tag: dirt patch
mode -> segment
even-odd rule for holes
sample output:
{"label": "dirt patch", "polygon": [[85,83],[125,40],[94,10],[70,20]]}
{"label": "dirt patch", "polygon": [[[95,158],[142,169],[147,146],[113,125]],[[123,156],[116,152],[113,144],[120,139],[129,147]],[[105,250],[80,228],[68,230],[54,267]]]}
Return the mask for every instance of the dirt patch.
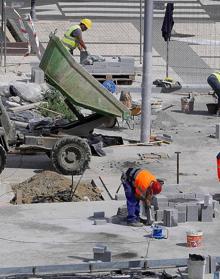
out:
{"label": "dirt patch", "polygon": [[[44,171],[38,174],[21,183],[12,186],[15,196],[11,203],[16,204],[44,203],[55,202],[68,202],[75,201],[73,202],[82,201],[92,201],[103,200],[100,190],[96,187],[92,186],[90,182],[83,182],[73,181],[73,188],[72,185],[72,181],[60,174],[50,171]],[[73,189],[77,186],[76,190]]]}

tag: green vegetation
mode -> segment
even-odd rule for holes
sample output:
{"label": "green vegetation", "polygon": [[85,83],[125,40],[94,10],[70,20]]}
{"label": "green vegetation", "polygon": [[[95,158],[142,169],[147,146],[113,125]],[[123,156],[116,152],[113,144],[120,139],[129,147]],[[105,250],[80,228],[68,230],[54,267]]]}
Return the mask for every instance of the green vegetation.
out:
{"label": "green vegetation", "polygon": [[57,90],[55,88],[51,87],[44,95],[44,101],[48,102],[46,103],[48,104],[42,104],[39,108],[40,111],[42,115],[46,117],[57,118],[61,118],[66,119],[70,121],[76,120],[76,118],[75,116],[65,103],[63,95]]}

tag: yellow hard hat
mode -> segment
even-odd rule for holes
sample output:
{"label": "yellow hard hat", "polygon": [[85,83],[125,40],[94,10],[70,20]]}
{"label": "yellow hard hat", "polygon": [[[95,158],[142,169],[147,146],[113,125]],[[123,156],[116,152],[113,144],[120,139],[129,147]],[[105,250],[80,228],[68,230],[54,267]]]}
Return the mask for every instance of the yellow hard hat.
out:
{"label": "yellow hard hat", "polygon": [[82,19],[80,23],[84,24],[87,28],[87,29],[91,29],[92,27],[92,21],[90,19],[86,18],[85,18],[83,19]]}

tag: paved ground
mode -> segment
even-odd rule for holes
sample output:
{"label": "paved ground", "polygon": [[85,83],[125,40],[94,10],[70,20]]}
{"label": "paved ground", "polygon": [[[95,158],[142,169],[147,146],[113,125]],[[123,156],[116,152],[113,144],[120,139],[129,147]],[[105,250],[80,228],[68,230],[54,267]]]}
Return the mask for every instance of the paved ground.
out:
{"label": "paved ground", "polygon": [[[125,203],[124,201],[109,201],[103,202],[50,204],[13,206],[6,204],[10,194],[0,196],[0,219],[1,267],[73,263],[87,261],[92,258],[92,248],[97,244],[106,243],[112,251],[114,261],[140,258],[146,256],[146,249],[149,239],[150,228],[136,229],[121,225],[109,224],[102,226],[94,226],[91,217],[94,211],[105,211],[107,218],[115,215],[119,206]],[[97,179],[100,175],[108,186],[113,196],[120,182],[121,171],[132,165],[146,167],[165,180],[166,191],[172,191],[176,182],[176,151],[180,151],[180,184],[178,188],[185,192],[219,193],[219,185],[216,172],[216,156],[219,151],[219,140],[215,139],[215,125],[219,122],[219,118],[208,114],[206,104],[214,101],[211,96],[202,94],[195,94],[195,105],[193,114],[186,114],[181,112],[181,93],[160,94],[153,94],[153,97],[162,99],[164,109],[168,104],[174,107],[152,116],[152,134],[164,134],[172,135],[173,143],[159,146],[145,146],[127,145],[114,147],[109,147],[105,149],[107,156],[103,157],[93,157],[89,169],[85,172],[83,179]],[[219,216],[211,223],[188,223],[169,229],[169,236],[168,240],[151,241],[148,258],[187,257],[190,252],[195,252],[185,246],[186,240],[186,232],[190,229],[201,229],[204,233],[204,246],[196,251],[203,254],[219,255]],[[21,156],[9,155],[7,167],[0,177],[2,193],[10,191],[10,184],[21,181],[44,169],[52,169],[49,159],[45,156]],[[110,49],[113,53],[126,55],[131,54],[138,55],[137,46],[128,50],[126,43],[128,29],[134,30],[135,24],[131,23],[121,23],[119,27],[123,35],[120,39],[124,42],[119,49],[117,44],[111,46],[110,41],[117,38],[108,36],[108,27],[106,22],[97,22],[94,30],[100,30],[97,34],[102,34],[109,43],[104,48],[97,45],[92,40],[95,31],[87,34],[93,52],[105,55]],[[2,84],[17,79],[24,80],[30,75],[31,65],[38,63],[37,57],[7,57],[7,69],[1,68],[0,80]],[[99,133],[122,136],[126,144],[129,139],[140,140],[140,118],[136,117],[134,130],[130,130],[126,124],[120,122],[120,128],[109,130],[95,130]],[[54,25],[58,26],[58,31],[61,35],[70,22],[66,20],[54,22],[41,21],[35,24],[41,41],[47,42],[49,32],[54,30]],[[153,69],[153,78],[162,73],[165,65],[162,53],[158,58],[159,43],[154,52],[154,57],[158,63],[160,69]],[[152,160],[141,160],[139,154],[147,154],[145,153],[165,154],[167,158]],[[205,54],[206,49],[197,47],[198,53],[203,53],[203,60],[208,59]],[[171,69],[173,75],[177,80],[182,78],[175,69]],[[196,3],[208,9],[206,5],[212,3],[204,0]],[[178,24],[177,29],[190,33],[192,29],[184,30],[184,26]],[[133,99],[140,100],[140,94],[132,93]],[[135,85],[140,87],[141,77],[137,78]],[[117,23],[112,23],[111,28],[115,28]],[[201,24],[199,33],[203,30]],[[47,24],[47,28],[45,32],[45,24]],[[97,40],[102,40],[101,36]],[[16,75],[21,72],[21,76]]]}

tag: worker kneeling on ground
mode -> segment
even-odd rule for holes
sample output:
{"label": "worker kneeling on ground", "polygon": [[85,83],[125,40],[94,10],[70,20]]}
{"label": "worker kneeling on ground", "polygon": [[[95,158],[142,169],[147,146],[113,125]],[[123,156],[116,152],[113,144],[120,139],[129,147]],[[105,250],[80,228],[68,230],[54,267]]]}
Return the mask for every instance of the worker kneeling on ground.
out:
{"label": "worker kneeling on ground", "polygon": [[163,181],[161,180],[157,180],[155,176],[149,171],[145,169],[129,168],[126,172],[122,174],[121,179],[122,183],[124,187],[125,194],[127,201],[127,212],[128,210],[127,223],[128,225],[138,227],[143,226],[143,223],[140,222],[140,200],[142,200],[148,209],[151,205],[152,196],[160,193],[162,189]]}
{"label": "worker kneeling on ground", "polygon": [[64,34],[62,41],[65,46],[69,51],[72,55],[75,48],[77,48],[81,51],[82,49],[87,50],[87,48],[84,41],[83,42],[82,33],[83,32],[87,30],[92,28],[92,22],[90,19],[86,18],[85,18],[81,20],[79,25],[75,25],[71,26],[70,27]]}

